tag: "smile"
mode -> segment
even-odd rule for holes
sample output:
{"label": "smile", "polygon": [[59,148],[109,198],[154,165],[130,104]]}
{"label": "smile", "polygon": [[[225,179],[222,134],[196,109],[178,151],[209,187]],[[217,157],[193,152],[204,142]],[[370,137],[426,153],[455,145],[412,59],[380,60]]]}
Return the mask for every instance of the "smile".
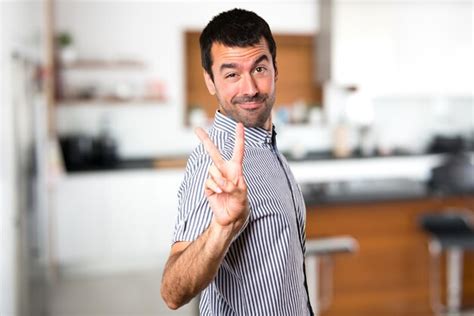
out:
{"label": "smile", "polygon": [[263,106],[263,102],[244,102],[242,103],[238,103],[238,106],[243,109],[246,110],[255,110]]}

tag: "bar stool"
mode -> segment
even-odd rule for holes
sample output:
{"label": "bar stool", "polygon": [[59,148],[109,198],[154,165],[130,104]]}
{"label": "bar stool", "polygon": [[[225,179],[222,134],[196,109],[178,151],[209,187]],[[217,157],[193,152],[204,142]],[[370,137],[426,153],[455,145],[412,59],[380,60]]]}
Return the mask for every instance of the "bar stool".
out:
{"label": "bar stool", "polygon": [[[315,315],[319,315],[322,311],[327,309],[331,303],[333,294],[332,273],[333,269],[332,256],[343,253],[352,253],[358,249],[358,243],[352,236],[339,236],[335,237],[312,239],[306,240],[306,259],[305,259],[308,290],[311,304],[313,308]],[[320,274],[320,270],[324,268],[328,270],[321,278]]]}
{"label": "bar stool", "polygon": [[[474,315],[474,310],[462,311],[462,296],[463,286],[462,282],[463,268],[463,255],[464,251],[474,251],[474,213],[466,209],[459,209],[452,208],[441,211],[441,213],[431,213],[425,214],[420,217],[420,226],[432,236],[428,245],[430,256],[430,293],[431,307],[436,315],[448,315],[452,316],[465,315]],[[444,250],[446,252],[447,260],[446,281],[447,285],[446,292],[446,304],[441,303],[441,275],[440,262]]]}

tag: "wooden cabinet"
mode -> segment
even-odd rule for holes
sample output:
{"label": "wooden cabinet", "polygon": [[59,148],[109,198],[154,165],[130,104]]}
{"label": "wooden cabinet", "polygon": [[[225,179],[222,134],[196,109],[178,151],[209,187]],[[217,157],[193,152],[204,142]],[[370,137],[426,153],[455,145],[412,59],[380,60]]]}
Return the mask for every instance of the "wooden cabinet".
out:
{"label": "wooden cabinet", "polygon": [[[325,236],[342,235],[351,235],[359,241],[360,250],[354,254],[335,256],[334,261],[334,299],[328,311],[324,312],[323,316],[363,316],[370,315],[385,316],[397,315],[424,316],[433,315],[429,304],[429,271],[428,236],[418,227],[418,217],[424,213],[433,211],[438,212],[447,207],[467,207],[474,211],[474,197],[434,198],[420,200],[324,206],[308,206],[306,231],[308,239]],[[464,304],[474,304],[474,253],[466,253],[464,261]]]}

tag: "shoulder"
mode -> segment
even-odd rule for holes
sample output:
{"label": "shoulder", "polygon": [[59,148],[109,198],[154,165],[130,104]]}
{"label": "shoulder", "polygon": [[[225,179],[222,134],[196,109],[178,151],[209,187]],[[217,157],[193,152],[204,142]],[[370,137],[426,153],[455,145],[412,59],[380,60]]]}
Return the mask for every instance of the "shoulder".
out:
{"label": "shoulder", "polygon": [[205,150],[204,146],[200,143],[191,153],[189,157],[187,162],[185,174],[187,175],[191,175],[196,173],[197,171],[206,167],[206,168],[210,165],[211,161],[210,157]]}
{"label": "shoulder", "polygon": [[[199,143],[192,151],[189,157],[187,162],[186,171],[191,171],[204,165],[211,164],[211,159],[205,148],[202,143]],[[222,133],[215,129],[211,127],[208,132],[209,137],[216,146],[220,151],[223,149],[223,145],[225,141],[223,141],[223,137]]]}
{"label": "shoulder", "polygon": [[[219,151],[224,159],[226,160],[231,159],[234,145],[234,140],[232,136],[228,133],[218,129],[211,127],[208,132],[209,137],[213,143]],[[208,153],[201,142],[191,153],[188,159],[186,169],[186,174],[194,174],[200,170],[207,170],[212,161]]]}

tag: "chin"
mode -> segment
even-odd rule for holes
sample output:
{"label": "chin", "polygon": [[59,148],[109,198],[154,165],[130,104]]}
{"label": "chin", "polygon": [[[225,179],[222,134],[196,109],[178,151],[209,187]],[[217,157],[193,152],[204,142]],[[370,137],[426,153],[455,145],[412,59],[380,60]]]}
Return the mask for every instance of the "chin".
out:
{"label": "chin", "polygon": [[258,109],[251,110],[233,109],[228,111],[224,108],[220,109],[222,113],[238,122],[240,122],[246,127],[254,128],[255,127],[265,128],[265,126],[270,118],[271,112],[271,106],[269,110],[266,106]]}
{"label": "chin", "polygon": [[252,118],[254,119],[245,118],[241,120],[242,124],[246,127],[250,127],[254,128],[257,127],[261,128],[265,128],[265,126],[268,121],[268,117],[266,118]]}

